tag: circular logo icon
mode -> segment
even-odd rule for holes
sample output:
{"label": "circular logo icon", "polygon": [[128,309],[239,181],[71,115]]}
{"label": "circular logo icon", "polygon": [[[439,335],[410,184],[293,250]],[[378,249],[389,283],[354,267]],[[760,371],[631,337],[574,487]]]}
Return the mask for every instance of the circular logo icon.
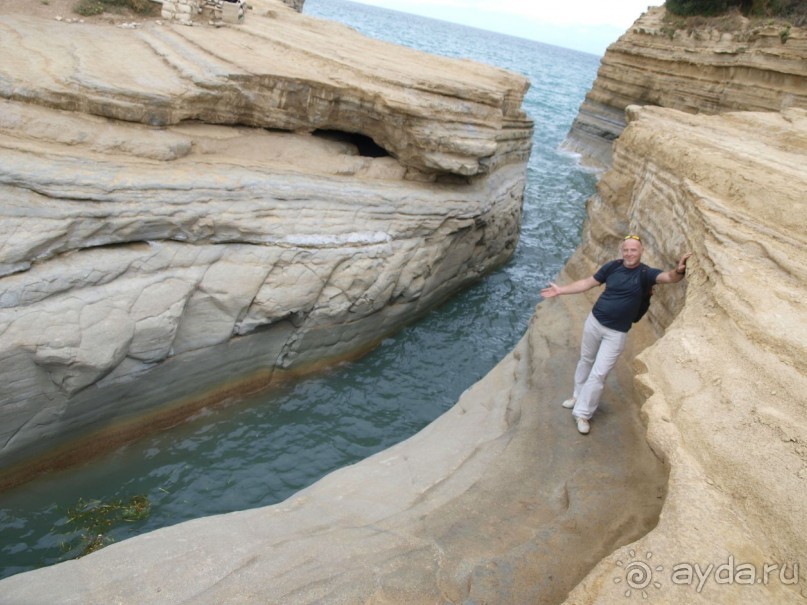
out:
{"label": "circular logo icon", "polygon": [[623,594],[629,599],[635,591],[644,598],[648,598],[648,594],[645,589],[651,586],[659,590],[662,586],[659,581],[654,580],[654,572],[659,572],[663,571],[663,566],[659,565],[653,566],[650,562],[653,556],[651,552],[647,552],[645,556],[646,561],[640,560],[635,560],[637,554],[633,549],[627,552],[632,560],[627,563],[623,563],[622,560],[617,560],[615,564],[623,570],[622,574],[614,578],[614,584],[620,584],[624,581],[627,587]]}
{"label": "circular logo icon", "polygon": [[653,570],[648,564],[642,561],[633,561],[625,566],[625,579],[628,586],[633,589],[642,590],[649,586],[653,579]]}

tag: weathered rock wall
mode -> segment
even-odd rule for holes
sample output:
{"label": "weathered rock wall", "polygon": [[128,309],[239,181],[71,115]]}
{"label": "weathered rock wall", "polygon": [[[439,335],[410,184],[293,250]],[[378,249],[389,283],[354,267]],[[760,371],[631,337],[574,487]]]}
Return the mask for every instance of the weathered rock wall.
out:
{"label": "weathered rock wall", "polygon": [[[807,516],[804,405],[805,373],[805,210],[807,115],[804,111],[697,116],[662,108],[635,108],[615,150],[614,163],[591,200],[582,243],[559,279],[564,282],[591,274],[600,263],[613,257],[626,230],[643,234],[649,264],[669,268],[686,249],[694,252],[685,284],[657,288],[648,318],[631,331],[627,353],[610,378],[590,435],[579,436],[569,413],[559,405],[570,389],[582,323],[596,294],[550,300],[540,304],[523,340],[490,374],[464,394],[455,407],[410,440],[332,475],[277,506],[192,521],[116,544],[84,558],[2,580],[0,588],[10,604],[37,602],[128,603],[469,603],[613,603],[645,593],[664,603],[803,603],[805,584],[782,583],[777,571],[763,583],[722,582],[672,584],[670,574],[677,563],[721,566],[732,556],[738,565],[788,564],[786,578],[807,548],[803,529]],[[636,575],[626,576],[629,563],[649,564],[653,581],[640,588]]]}
{"label": "weathered rock wall", "polygon": [[[646,536],[606,557],[570,595],[568,604],[613,603],[629,593],[639,597],[646,594],[666,603],[802,603],[807,593],[805,570],[807,503],[807,425],[804,421],[807,383],[807,317],[802,302],[807,290],[806,256],[807,207],[803,192],[807,186],[807,112],[790,108],[781,113],[729,113],[718,116],[696,116],[655,108],[628,108],[629,125],[615,145],[613,168],[604,175],[590,204],[583,244],[570,264],[571,277],[581,276],[601,259],[601,246],[614,243],[627,231],[642,233],[651,263],[669,264],[678,252],[693,251],[686,288],[657,287],[651,318],[660,338],[636,358],[637,388],[647,399],[643,407],[650,445],[670,468],[667,497],[657,527]],[[695,564],[708,576],[697,578]]]}
{"label": "weathered rock wall", "polygon": [[[138,31],[10,14],[0,17],[0,35],[10,43],[0,70],[0,383],[0,458],[9,484],[27,477],[33,466],[9,467],[60,445],[71,447],[35,462],[38,468],[67,463],[117,439],[173,421],[196,406],[367,350],[383,337],[506,260],[517,243],[532,125],[519,106],[528,84],[523,77],[485,66],[438,58],[366,39],[346,27],[305,17],[275,3],[258,1],[245,25],[217,28],[146,23]],[[79,444],[73,440],[91,430],[103,431]]]}
{"label": "weathered rock wall", "polygon": [[739,16],[689,28],[664,21],[666,9],[650,7],[618,41],[610,45],[602,59],[596,80],[582,104],[564,145],[570,150],[581,153],[594,166],[605,167],[610,165],[612,144],[625,127],[624,109],[632,104],[668,107],[691,113],[713,114],[728,111],[777,111],[790,107],[807,108],[807,33],[804,29],[782,25],[753,23]]}
{"label": "weathered rock wall", "polygon": [[[206,1],[200,0],[161,0],[161,16],[165,19],[178,21],[186,25],[192,25],[212,16],[214,21],[221,21],[235,23],[243,23],[246,13],[249,8],[243,0],[230,0],[230,4],[238,4],[237,8],[227,4],[221,4],[229,0]],[[278,0],[284,4],[299,13],[303,12],[304,0]],[[232,20],[232,16],[237,17]]]}

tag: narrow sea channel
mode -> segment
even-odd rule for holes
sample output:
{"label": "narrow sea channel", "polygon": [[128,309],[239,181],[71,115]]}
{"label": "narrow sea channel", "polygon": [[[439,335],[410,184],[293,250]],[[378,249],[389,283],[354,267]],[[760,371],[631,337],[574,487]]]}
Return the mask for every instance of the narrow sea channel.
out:
{"label": "narrow sea channel", "polygon": [[145,439],[81,467],[47,476],[0,496],[0,578],[76,556],[81,548],[79,531],[67,521],[67,511],[81,499],[111,501],[144,494],[151,501],[151,513],[145,521],[118,526],[108,534],[115,541],[197,517],[268,505],[281,501],[335,469],[356,462],[414,434],[454,404],[462,392],[485,375],[521,339],[539,297],[539,289],[557,273],[578,243],[586,199],[594,192],[595,176],[579,166],[575,157],[558,150],[596,73],[600,57],[520,39],[339,0],[306,0],[304,13],[345,22],[368,35],[438,54],[469,58],[511,69],[529,77],[532,83],[525,108],[535,123],[533,150],[529,166],[521,239],[513,261],[394,336],[360,360],[262,395],[201,413],[183,425]]}

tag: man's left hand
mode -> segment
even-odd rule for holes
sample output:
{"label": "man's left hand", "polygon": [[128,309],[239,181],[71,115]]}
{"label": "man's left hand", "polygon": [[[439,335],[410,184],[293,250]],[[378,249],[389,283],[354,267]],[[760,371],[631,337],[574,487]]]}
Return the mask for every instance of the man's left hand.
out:
{"label": "man's left hand", "polygon": [[681,258],[675,270],[680,274],[684,273],[686,270],[686,265],[687,261],[692,255],[692,253],[685,253]]}

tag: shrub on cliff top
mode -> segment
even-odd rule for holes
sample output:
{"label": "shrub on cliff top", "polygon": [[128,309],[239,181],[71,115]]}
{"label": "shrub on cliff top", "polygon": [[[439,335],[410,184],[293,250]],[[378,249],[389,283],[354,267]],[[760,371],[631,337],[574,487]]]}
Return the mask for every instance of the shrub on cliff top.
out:
{"label": "shrub on cliff top", "polygon": [[74,6],[74,11],[80,15],[85,16],[91,16],[100,14],[104,12],[104,6],[99,0],[81,0]]}
{"label": "shrub on cliff top", "polygon": [[713,16],[722,15],[731,10],[738,9],[747,17],[777,17],[785,19],[798,26],[804,25],[807,20],[807,4],[802,0],[666,0],[665,6],[668,12],[680,16]]}
{"label": "shrub on cliff top", "polygon": [[736,5],[738,2],[731,0],[666,0],[665,6],[668,11],[674,14],[682,16],[693,16],[697,15],[704,16],[713,16],[723,14],[732,6]]}
{"label": "shrub on cliff top", "polygon": [[135,13],[145,15],[156,13],[156,4],[148,0],[80,0],[74,7],[74,12],[84,16],[89,16],[101,14],[109,8],[116,10],[129,10]]}

